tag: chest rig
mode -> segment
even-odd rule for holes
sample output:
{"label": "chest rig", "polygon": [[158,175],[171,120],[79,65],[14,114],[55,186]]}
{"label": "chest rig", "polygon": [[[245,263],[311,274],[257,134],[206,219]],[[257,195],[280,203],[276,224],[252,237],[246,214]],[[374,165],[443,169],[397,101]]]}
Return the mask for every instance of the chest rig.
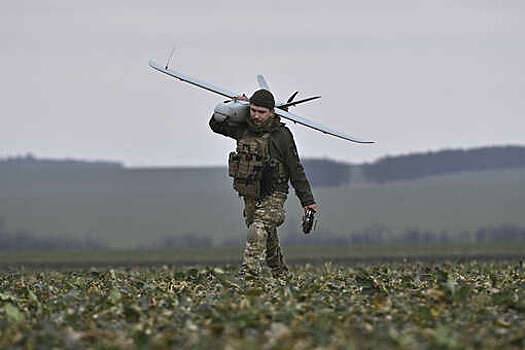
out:
{"label": "chest rig", "polygon": [[269,194],[273,191],[276,184],[284,180],[285,176],[282,164],[276,159],[271,158],[269,149],[270,137],[270,133],[265,133],[261,135],[250,135],[247,130],[242,137],[237,142],[237,146],[236,151],[229,154],[228,169],[229,176],[233,178],[233,186],[240,196],[259,199]]}

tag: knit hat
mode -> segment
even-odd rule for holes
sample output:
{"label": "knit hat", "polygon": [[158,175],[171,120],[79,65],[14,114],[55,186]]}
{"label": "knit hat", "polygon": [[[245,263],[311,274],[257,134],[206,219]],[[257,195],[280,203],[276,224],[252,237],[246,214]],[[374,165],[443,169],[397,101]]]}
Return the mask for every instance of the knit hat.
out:
{"label": "knit hat", "polygon": [[255,91],[253,95],[250,97],[249,101],[253,104],[260,107],[264,107],[270,109],[270,110],[274,108],[275,106],[275,101],[274,97],[271,92],[265,89],[262,89]]}

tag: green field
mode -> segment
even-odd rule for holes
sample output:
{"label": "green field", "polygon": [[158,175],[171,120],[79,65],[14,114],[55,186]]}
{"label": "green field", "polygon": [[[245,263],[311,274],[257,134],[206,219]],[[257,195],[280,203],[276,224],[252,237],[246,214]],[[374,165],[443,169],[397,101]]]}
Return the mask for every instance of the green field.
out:
{"label": "green field", "polygon": [[293,275],[286,283],[263,276],[258,284],[246,287],[235,278],[236,267],[173,267],[110,269],[81,269],[64,271],[11,269],[0,273],[0,348],[72,348],[125,349],[132,348],[153,349],[176,348],[209,349],[426,349],[523,349],[525,345],[525,268],[522,262],[509,260],[498,262],[389,263],[357,264],[346,267],[329,263],[320,266],[298,265],[292,269]]}
{"label": "green field", "polygon": [[[152,251],[128,250],[70,251],[21,251],[3,252],[0,256],[0,270],[4,269],[25,267],[29,269],[36,268],[54,268],[67,269],[72,267],[111,266],[152,266],[171,265],[178,266],[199,265],[203,264],[217,266],[226,264],[239,265],[244,246],[241,241],[238,246],[226,247],[156,250]],[[346,264],[352,264],[358,262],[365,262],[414,260],[441,261],[448,259],[513,259],[518,258],[525,259],[525,242],[519,243],[511,242],[485,244],[473,243],[438,245],[407,245],[403,244],[334,246],[313,245],[305,246],[283,246],[283,253],[287,262],[292,265],[305,263],[320,264],[329,261],[336,261]]]}
{"label": "green field", "polygon": [[[211,168],[208,173],[200,172],[198,179],[190,169],[174,177],[168,170],[131,171],[123,175],[117,170],[91,174],[78,171],[74,174],[14,174],[0,184],[0,215],[9,231],[24,230],[40,234],[82,238],[88,236],[105,242],[114,248],[133,248],[138,245],[152,244],[167,236],[189,235],[211,238],[216,245],[226,241],[242,241],[245,235],[244,224],[240,218],[242,206],[232,189],[230,181],[220,169]],[[346,236],[362,231],[388,228],[394,236],[409,228],[440,232],[444,231],[466,238],[471,232],[481,227],[509,224],[525,227],[525,169],[457,174],[389,184],[313,188],[321,208],[319,230],[327,237],[334,235]],[[287,202],[288,219],[281,231],[282,237],[298,234],[301,214],[298,202],[292,191]],[[202,182],[201,186],[191,186],[195,181]]]}

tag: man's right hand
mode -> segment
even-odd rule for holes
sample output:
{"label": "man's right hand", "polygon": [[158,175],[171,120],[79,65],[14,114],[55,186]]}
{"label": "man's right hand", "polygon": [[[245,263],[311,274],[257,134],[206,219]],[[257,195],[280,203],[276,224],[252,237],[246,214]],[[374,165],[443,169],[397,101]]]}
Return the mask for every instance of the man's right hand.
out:
{"label": "man's right hand", "polygon": [[232,99],[235,100],[249,101],[249,99],[245,94],[241,94],[243,95],[236,96]]}

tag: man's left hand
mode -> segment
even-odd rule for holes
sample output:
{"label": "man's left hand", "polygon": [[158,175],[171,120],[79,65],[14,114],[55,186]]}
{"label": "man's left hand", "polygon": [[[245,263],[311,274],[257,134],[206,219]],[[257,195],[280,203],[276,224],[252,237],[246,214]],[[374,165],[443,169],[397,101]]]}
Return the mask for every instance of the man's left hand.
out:
{"label": "man's left hand", "polygon": [[315,211],[313,212],[319,212],[319,205],[318,205],[315,203],[304,207],[304,210],[311,209]]}

